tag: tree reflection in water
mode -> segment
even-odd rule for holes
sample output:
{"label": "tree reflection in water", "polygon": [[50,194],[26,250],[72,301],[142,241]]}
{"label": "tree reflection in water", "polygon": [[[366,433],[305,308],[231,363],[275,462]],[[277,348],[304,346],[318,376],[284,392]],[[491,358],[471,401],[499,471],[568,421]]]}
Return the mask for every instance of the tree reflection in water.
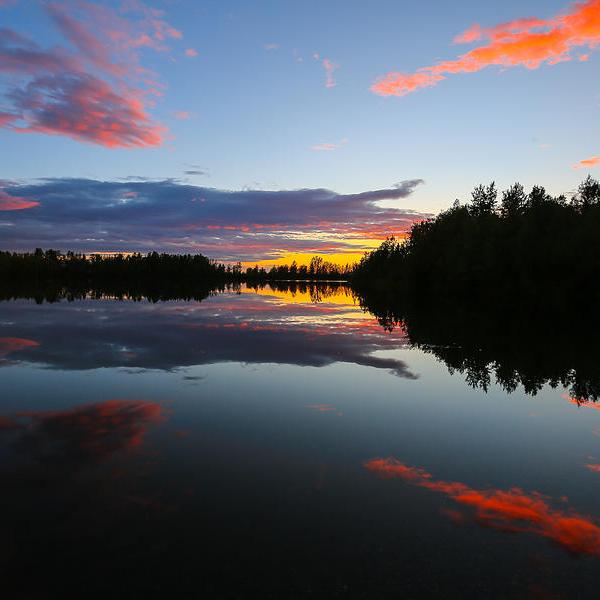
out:
{"label": "tree reflection in water", "polygon": [[600,317],[589,312],[561,314],[545,310],[542,302],[525,310],[516,303],[512,306],[456,306],[440,300],[436,303],[428,301],[404,303],[401,298],[369,293],[357,297],[362,307],[377,318],[380,325],[387,331],[399,329],[405,334],[411,345],[433,355],[445,364],[451,373],[457,372],[463,375],[471,387],[487,391],[494,381],[510,394],[520,387],[529,395],[535,395],[547,384],[554,388],[561,386],[569,389],[569,396],[580,404],[597,401],[600,397],[600,371],[598,367],[600,355],[596,332],[600,331]]}

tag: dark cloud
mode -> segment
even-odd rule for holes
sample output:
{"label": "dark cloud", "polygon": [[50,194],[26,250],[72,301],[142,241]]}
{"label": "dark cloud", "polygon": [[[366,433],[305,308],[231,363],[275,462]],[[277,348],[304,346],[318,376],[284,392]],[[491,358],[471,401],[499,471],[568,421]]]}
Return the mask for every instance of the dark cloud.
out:
{"label": "dark cloud", "polygon": [[200,176],[206,176],[210,174],[207,171],[199,169],[192,169],[188,170],[184,170],[184,174],[187,175],[195,176],[193,175]]}
{"label": "dark cloud", "polygon": [[326,252],[358,251],[356,239],[379,238],[406,231],[414,221],[426,216],[409,209],[379,206],[378,201],[386,199],[399,200],[408,198],[422,181],[418,179],[407,180],[393,187],[354,194],[340,194],[323,188],[273,191],[265,190],[231,191],[193,185],[170,180],[158,181],[135,180],[123,181],[104,181],[65,178],[41,180],[21,185],[5,183],[3,191],[7,197],[19,198],[21,203],[39,203],[31,208],[6,212],[4,220],[12,224],[3,231],[3,248],[28,251],[37,246],[84,251],[149,250],[176,252],[203,252],[212,257],[224,260],[256,260],[274,258],[287,251]]}

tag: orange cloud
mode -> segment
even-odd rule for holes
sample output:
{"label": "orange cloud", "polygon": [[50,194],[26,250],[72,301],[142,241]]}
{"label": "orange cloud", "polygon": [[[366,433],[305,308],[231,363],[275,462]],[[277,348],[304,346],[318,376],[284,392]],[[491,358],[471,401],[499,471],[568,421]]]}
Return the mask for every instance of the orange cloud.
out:
{"label": "orange cloud", "polygon": [[576,47],[587,47],[592,50],[596,48],[600,42],[600,0],[588,0],[573,4],[570,12],[545,20],[533,18],[519,19],[490,28],[485,28],[475,25],[455,38],[455,43],[469,43],[487,39],[486,43],[460,56],[455,60],[443,61],[435,65],[424,67],[412,74],[393,72],[387,74],[374,83],[371,89],[374,93],[385,96],[404,96],[420,88],[433,86],[443,80],[450,74],[476,72],[492,65],[504,67],[523,66],[529,69],[536,69],[545,63],[552,65],[571,59],[570,51]]}
{"label": "orange cloud", "polygon": [[436,481],[426,470],[409,466],[394,458],[377,458],[365,462],[363,467],[385,479],[400,478],[414,485],[437,492],[444,493],[457,503],[475,510],[475,520],[483,526],[510,532],[532,533],[556,543],[572,554],[600,555],[600,528],[591,518],[572,512],[552,508],[545,497],[535,492],[528,494],[516,487],[508,490],[478,490],[460,482]]}
{"label": "orange cloud", "polygon": [[11,211],[27,209],[39,206],[39,202],[15,196],[12,196],[0,188],[0,211]]}
{"label": "orange cloud", "polygon": [[600,473],[600,465],[590,464],[586,464],[586,466],[590,471]]}
{"label": "orange cloud", "polygon": [[594,156],[587,159],[582,160],[572,166],[574,169],[591,168],[600,164],[600,156]]}

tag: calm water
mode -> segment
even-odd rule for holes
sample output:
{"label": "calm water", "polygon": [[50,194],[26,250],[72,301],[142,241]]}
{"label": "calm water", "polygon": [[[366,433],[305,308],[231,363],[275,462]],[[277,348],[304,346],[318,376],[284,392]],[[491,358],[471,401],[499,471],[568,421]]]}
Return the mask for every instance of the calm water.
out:
{"label": "calm water", "polygon": [[595,403],[576,404],[564,388],[545,386],[533,397],[519,388],[511,395],[492,382],[487,393],[471,387],[432,355],[411,347],[401,328],[388,333],[340,287],[334,294],[266,290],[222,293],[200,302],[138,302],[107,299],[37,304],[26,299],[0,303],[0,468],[2,472],[0,558],[5,598],[54,598],[71,592],[133,598],[159,592],[166,598],[325,597],[402,598],[406,597],[597,598],[600,564],[600,415]]}

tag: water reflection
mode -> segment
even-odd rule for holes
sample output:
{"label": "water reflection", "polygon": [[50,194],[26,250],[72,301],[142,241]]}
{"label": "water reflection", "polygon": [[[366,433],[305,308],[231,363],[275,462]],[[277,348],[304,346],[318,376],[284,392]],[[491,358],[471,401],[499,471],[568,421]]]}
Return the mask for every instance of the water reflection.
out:
{"label": "water reflection", "polygon": [[433,305],[425,298],[420,305],[404,304],[400,298],[370,293],[360,298],[360,303],[387,331],[400,330],[408,339],[411,345],[433,355],[448,366],[450,373],[460,373],[471,387],[487,391],[494,381],[510,394],[521,387],[527,394],[535,395],[547,384],[555,388],[560,386],[569,388],[571,397],[583,402],[600,400],[600,348],[596,342],[600,324],[599,315],[586,313],[557,315],[544,309],[544,302],[525,313],[517,306],[507,306],[498,311],[488,306],[458,306],[443,298]]}
{"label": "water reflection", "polygon": [[[460,319],[444,321],[439,331],[416,319],[380,324],[355,301],[352,291],[342,285],[317,287],[302,284],[224,289],[198,301],[151,302],[84,297],[39,304],[29,299],[0,303],[0,480],[3,486],[3,509],[0,513],[0,573],[11,598],[84,597],[91,587],[102,596],[153,597],[168,591],[176,597],[370,598],[421,597],[529,597],[541,589],[549,597],[596,598],[600,543],[600,515],[594,502],[600,483],[600,405],[566,391],[539,390],[539,399],[508,396],[489,379],[490,402],[437,362],[457,354],[473,368],[472,352],[499,364],[513,353],[520,380],[576,365],[578,379],[585,373],[578,352],[558,348],[540,349],[539,361],[524,359],[536,345],[511,329],[512,344],[486,338],[474,325],[460,329]],[[554,349],[557,361],[543,364]]]}
{"label": "water reflection", "polygon": [[[506,490],[496,489],[477,489],[460,482],[437,480],[428,472],[422,468],[412,467],[395,458],[377,458],[364,462],[365,468],[385,479],[398,478],[417,486],[446,495],[459,505],[473,509],[476,522],[483,526],[511,533],[531,533],[548,539],[556,543],[569,552],[575,554],[600,555],[600,526],[591,518],[567,509],[563,510],[550,507],[550,499],[536,492],[527,493],[517,487]],[[452,518],[459,521],[467,517],[461,512],[449,512]]]}
{"label": "water reflection", "polygon": [[15,452],[39,463],[49,466],[53,465],[73,469],[101,462],[111,457],[117,452],[139,448],[149,427],[165,420],[164,411],[158,403],[139,400],[108,400],[103,402],[80,406],[71,409],[51,411],[21,411],[12,416],[4,416],[0,422],[0,438],[4,444],[11,446]]}
{"label": "water reflection", "polygon": [[1,339],[0,351],[6,360],[21,360],[53,368],[74,370],[116,367],[171,370],[180,367],[227,362],[284,364],[321,367],[337,362],[349,363],[387,370],[400,377],[416,378],[402,360],[376,355],[381,351],[405,347],[405,340],[401,335],[389,336],[354,303],[351,292],[342,286],[309,286],[294,284],[282,289],[262,288],[258,294],[247,288],[225,291],[202,302],[182,302],[142,303],[87,299],[39,305],[24,300],[0,304]]}

